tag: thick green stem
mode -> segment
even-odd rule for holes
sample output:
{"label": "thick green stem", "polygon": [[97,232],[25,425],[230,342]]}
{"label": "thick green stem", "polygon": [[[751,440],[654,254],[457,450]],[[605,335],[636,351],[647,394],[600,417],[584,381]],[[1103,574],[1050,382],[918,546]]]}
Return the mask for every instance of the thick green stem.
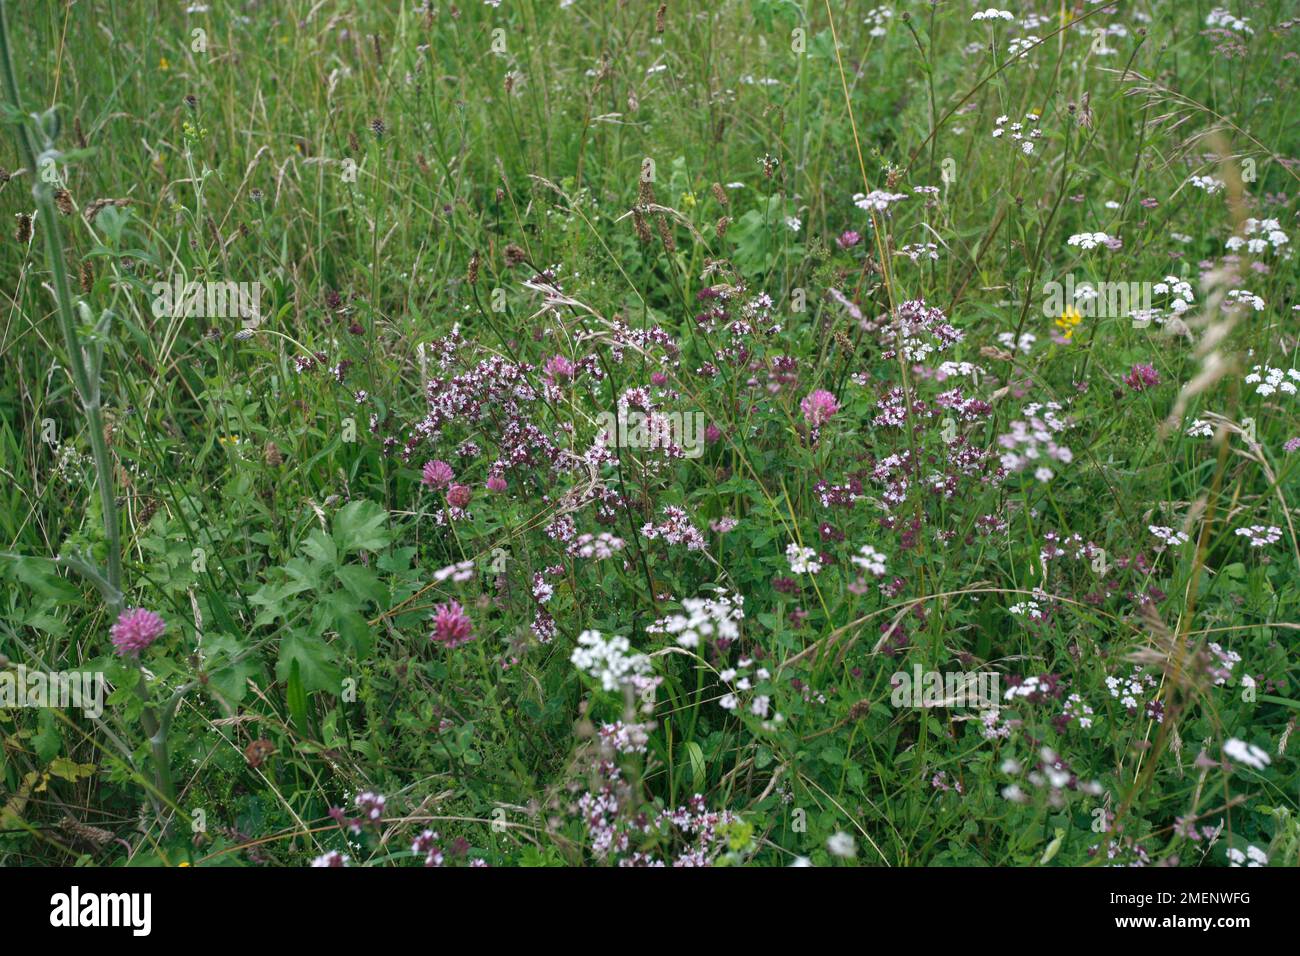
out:
{"label": "thick green stem", "polygon": [[[52,185],[42,174],[41,158],[53,160],[51,143],[40,153],[27,119],[18,118],[15,134],[21,155],[33,181],[32,193],[36,203],[38,228],[43,234],[47,264],[52,275],[58,318],[73,379],[84,410],[97,477],[105,537],[107,575],[110,591],[105,597],[112,618],[121,613],[123,602],[120,526],[113,486],[113,465],[104,433],[98,362],[90,369],[78,333],[71,290],[61,241]],[[144,706],[141,723],[152,750],[156,787],[169,804],[174,801],[174,788],[171,777],[165,727],[161,725],[142,669],[135,688]],[[23,115],[8,33],[6,0],[0,0],[0,69],[4,77],[5,95],[19,118]]]}

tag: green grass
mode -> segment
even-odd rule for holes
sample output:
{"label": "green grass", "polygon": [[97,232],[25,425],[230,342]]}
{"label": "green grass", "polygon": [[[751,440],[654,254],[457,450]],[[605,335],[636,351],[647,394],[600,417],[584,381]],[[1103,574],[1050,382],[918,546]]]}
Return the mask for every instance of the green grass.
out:
{"label": "green grass", "polygon": [[[0,652],[14,668],[101,671],[111,688],[102,714],[73,707],[0,709],[0,863],[299,864],[345,852],[353,865],[419,865],[412,843],[428,828],[448,864],[603,865],[691,857],[724,865],[1104,865],[1113,861],[1227,866],[1230,853],[1263,850],[1273,866],[1300,863],[1295,648],[1299,602],[1297,395],[1259,393],[1252,367],[1294,368],[1299,139],[1291,112],[1300,52],[1281,2],[1232,5],[1254,32],[1210,26],[1211,4],[1037,5],[1040,22],[971,21],[967,4],[866,6],[752,1],[179,4],[116,1],[7,5],[23,115],[8,118],[0,160]],[[643,447],[598,448],[598,420],[630,389],[716,428],[697,457]],[[1047,283],[1187,281],[1195,293],[1176,316],[1156,291],[1161,321],[1046,315]],[[977,708],[918,708],[890,704],[896,672],[997,673],[1004,693],[1023,677],[1052,675],[1043,694],[1008,697],[985,733]],[[250,336],[239,320],[154,309],[156,281],[260,283],[261,319]],[[571,661],[582,634],[622,635],[658,684],[647,698],[604,687]],[[685,646],[653,625],[719,588],[744,597],[733,640]],[[921,298],[962,334],[960,342],[910,362],[891,348],[901,304]],[[1015,423],[1058,403],[1049,481],[998,463]],[[113,654],[119,553],[121,603],[157,611],[168,626],[137,662]],[[68,338],[101,352],[102,424],[69,374]],[[421,484],[421,467],[437,458],[473,492],[467,515],[441,521],[447,496]],[[386,796],[381,822],[346,834],[329,813],[367,790]],[[459,602],[474,639],[453,649],[429,641],[437,606]],[[44,222],[57,214],[70,285],[62,319]],[[646,529],[680,507],[704,546],[694,549]],[[564,537],[607,532],[624,546],[609,558],[584,557]],[[67,154],[54,159],[52,183],[17,148],[19,134]],[[603,744],[600,726],[643,724],[644,752]],[[800,404],[819,388],[833,394],[837,411],[815,431]],[[691,827],[635,825],[700,796]],[[435,397],[446,427],[402,453]],[[1136,673],[1142,688],[1132,709],[1106,685]],[[792,571],[787,547],[822,553],[816,573]],[[1225,262],[1231,237],[1282,235]],[[1261,747],[1268,765],[1223,755],[1229,740]],[[874,189],[909,197],[871,212],[854,204]],[[1122,240],[1118,249],[1067,242],[1093,232]],[[859,548],[884,557],[883,576],[858,567]],[[1159,384],[1138,389],[1124,379],[1149,364]],[[1231,307],[1230,290],[1249,289],[1264,305]],[[1150,525],[1188,537],[1162,550]],[[1236,532],[1277,527],[1263,547]]]}

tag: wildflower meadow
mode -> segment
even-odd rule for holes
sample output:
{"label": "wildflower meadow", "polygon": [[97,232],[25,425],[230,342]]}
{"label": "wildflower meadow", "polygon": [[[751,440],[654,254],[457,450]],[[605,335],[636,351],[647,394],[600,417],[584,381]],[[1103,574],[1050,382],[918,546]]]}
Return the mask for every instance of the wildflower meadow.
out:
{"label": "wildflower meadow", "polygon": [[1004,9],[963,1],[655,0],[8,0],[0,32],[0,863],[7,867],[962,867],[1246,869],[1300,865],[1300,299],[1295,247],[1300,241],[1300,9],[1290,0],[1020,0]]}

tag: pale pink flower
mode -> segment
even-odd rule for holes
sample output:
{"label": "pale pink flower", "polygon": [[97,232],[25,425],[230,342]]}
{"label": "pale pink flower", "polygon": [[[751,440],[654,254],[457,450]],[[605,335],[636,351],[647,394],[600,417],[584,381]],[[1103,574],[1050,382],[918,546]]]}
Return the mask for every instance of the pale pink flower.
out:
{"label": "pale pink flower", "polygon": [[555,355],[544,366],[544,372],[553,379],[573,379],[576,369],[573,363],[563,356]]}
{"label": "pale pink flower", "polygon": [[825,423],[839,411],[839,405],[833,394],[825,390],[817,389],[801,400],[800,407],[808,424],[815,428]]}

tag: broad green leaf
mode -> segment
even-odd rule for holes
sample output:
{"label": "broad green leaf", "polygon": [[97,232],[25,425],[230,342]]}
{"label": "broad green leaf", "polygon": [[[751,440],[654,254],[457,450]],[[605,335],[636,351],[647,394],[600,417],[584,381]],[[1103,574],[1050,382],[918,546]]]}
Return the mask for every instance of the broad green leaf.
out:
{"label": "broad green leaf", "polygon": [[387,529],[388,514],[382,507],[373,502],[364,499],[351,502],[336,512],[332,527],[332,537],[340,552],[346,553],[358,550],[379,551],[391,541],[391,532]]}
{"label": "broad green leaf", "polygon": [[286,690],[286,699],[293,723],[299,730],[305,732],[308,728],[308,707],[307,694],[302,683],[300,660],[296,658],[291,661],[289,677]]}
{"label": "broad green leaf", "polygon": [[306,693],[323,690],[338,694],[341,684],[341,671],[337,665],[337,652],[322,637],[310,637],[291,630],[281,641],[279,659],[276,669],[277,679],[288,683],[295,661],[299,667],[299,678]]}
{"label": "broad green leaf", "polygon": [[80,764],[66,757],[57,757],[49,763],[48,770],[52,775],[73,783],[83,778],[93,775],[97,769],[95,764],[91,763]]}
{"label": "broad green leaf", "polygon": [[238,641],[227,635],[215,635],[204,641],[211,668],[208,674],[209,687],[230,706],[235,706],[242,702],[248,692],[248,680],[257,676],[261,669],[257,659],[251,656],[235,662],[234,660],[242,650]]}
{"label": "broad green leaf", "polygon": [[386,597],[386,589],[379,581],[375,572],[360,565],[348,565],[336,569],[335,574],[346,590],[360,601],[369,601],[380,605]]}
{"label": "broad green leaf", "polygon": [[312,530],[303,543],[300,550],[309,558],[329,564],[337,563],[338,552],[333,540],[318,528]]}

